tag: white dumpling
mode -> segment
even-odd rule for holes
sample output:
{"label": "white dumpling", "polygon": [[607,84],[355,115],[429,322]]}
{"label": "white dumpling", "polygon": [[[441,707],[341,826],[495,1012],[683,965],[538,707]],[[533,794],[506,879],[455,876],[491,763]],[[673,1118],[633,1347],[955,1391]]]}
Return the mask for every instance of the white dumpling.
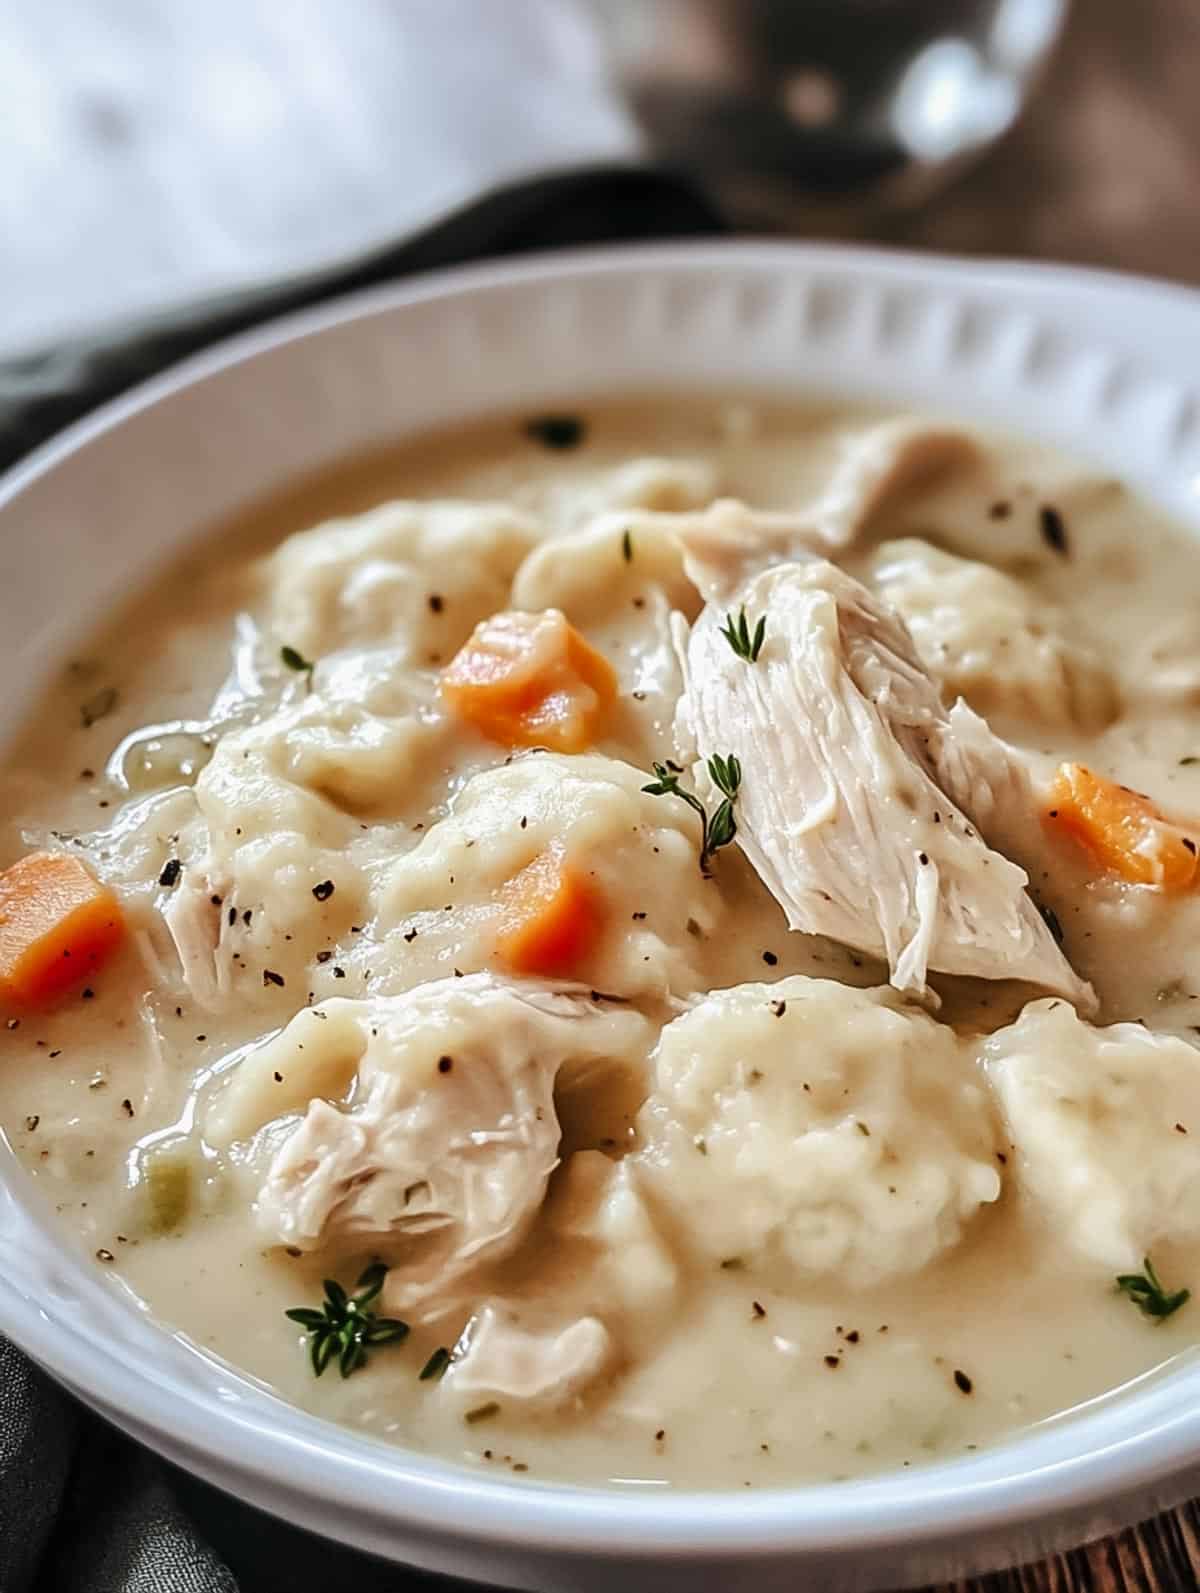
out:
{"label": "white dumpling", "polygon": [[688,993],[701,984],[692,957],[701,937],[712,934],[721,912],[720,893],[698,866],[699,825],[681,802],[666,802],[642,792],[648,774],[621,761],[599,755],[566,755],[532,752],[473,776],[456,796],[449,815],[434,825],[418,846],[395,863],[381,886],[378,934],[415,945],[426,969],[479,968],[497,960],[497,942],[506,922],[506,890],[522,871],[550,856],[579,881],[590,897],[598,924],[596,940],[570,975],[604,992],[625,997]]}
{"label": "white dumpling", "polygon": [[1035,1213],[1054,1229],[1055,1239],[1112,1272],[1140,1268],[1143,1257],[1159,1242],[1200,1237],[1200,1052],[1181,1038],[1153,1033],[1133,1022],[1098,1028],[1083,1022],[1066,1003],[1044,1000],[1027,1005],[1017,1021],[984,1040],[981,1055],[1002,1106],[1015,1153],[1017,1179]]}
{"label": "white dumpling", "polygon": [[920,1270],[955,1245],[978,1209],[998,1198],[997,1129],[985,1086],[956,1034],[887,989],[861,990],[799,976],[771,984],[752,984],[714,992],[665,1028],[653,1058],[654,1086],[638,1122],[646,1147],[636,1155],[654,1198],[677,1224],[681,1240],[710,1263],[759,1267],[782,1289],[824,1276],[857,1289]]}
{"label": "white dumpling", "polygon": [[222,736],[194,788],[196,817],[179,836],[185,874],[164,910],[190,988],[203,1001],[295,986],[318,951],[336,944],[368,911],[368,876],[383,830],[364,829],[360,817],[389,818],[420,790],[445,731],[445,722],[416,711],[388,720],[318,691],[288,703],[260,722]]}
{"label": "white dumpling", "polygon": [[514,606],[533,611],[557,607],[576,625],[588,626],[619,608],[628,610],[636,598],[646,599],[648,590],[659,594],[667,608],[680,609],[693,617],[700,605],[696,588],[683,569],[683,548],[672,527],[672,515],[638,513],[604,515],[580,530],[543,541],[526,558],[514,579],[512,595]]}
{"label": "white dumpling", "polygon": [[1090,1004],[1091,992],[1073,972],[1026,891],[1027,874],[984,840],[1001,808],[1006,829],[1033,822],[1034,805],[1027,774],[1015,754],[961,701],[948,713],[900,618],[852,577],[822,559],[769,568],[737,594],[751,633],[763,619],[766,637],[756,663],[738,656],[725,637],[726,611],[709,603],[690,632],[676,621],[686,684],[677,722],[677,740],[704,795],[713,800],[705,765],[712,756],[737,756],[744,774],[736,805],[737,842],[785,911],[790,928],[824,935],[888,960],[896,988],[924,992],[929,971],[1024,980]]}
{"label": "white dumpling", "polygon": [[940,683],[949,701],[960,694],[980,713],[1030,718],[1047,725],[1098,731],[1113,721],[1119,707],[1114,679],[1092,652],[1060,635],[1061,616],[1025,586],[992,566],[948,553],[916,537],[881,544],[869,564],[868,583],[903,616],[923,663]]}
{"label": "white dumpling", "polygon": [[385,1293],[388,1309],[438,1315],[461,1306],[464,1280],[519,1245],[540,1207],[558,1154],[559,1126],[552,1097],[556,1078],[564,1064],[643,1056],[653,1030],[636,1012],[534,984],[512,984],[475,974],[425,985],[399,996],[362,1001],[332,1000],[299,1015],[281,1033],[244,1057],[210,1111],[206,1135],[215,1143],[247,1138],[265,1123],[305,1106],[303,1117],[263,1137],[271,1158],[258,1192],[256,1214],[262,1230],[277,1244],[355,1252],[373,1248],[392,1262]]}
{"label": "white dumpling", "polygon": [[577,467],[560,477],[540,478],[535,489],[539,510],[547,523],[569,533],[581,528],[598,515],[644,511],[668,513],[699,509],[712,500],[718,489],[717,469],[710,461],[696,456],[645,455],[590,470],[583,456],[576,455]]}
{"label": "white dumpling", "polygon": [[312,659],[346,647],[386,643],[402,649],[410,666],[435,666],[448,661],[482,618],[507,606],[512,576],[539,534],[537,523],[504,504],[438,500],[389,503],[355,519],[331,522],[288,538],[271,558],[272,628],[281,641]]}
{"label": "white dumpling", "polygon": [[513,600],[517,607],[533,611],[559,609],[601,649],[616,671],[622,694],[608,731],[628,755],[652,762],[666,740],[683,683],[670,632],[670,613],[678,610],[693,618],[701,606],[697,590],[684,571],[682,546],[672,527],[675,515],[638,512],[604,515],[581,530],[547,539],[530,553],[514,580]]}

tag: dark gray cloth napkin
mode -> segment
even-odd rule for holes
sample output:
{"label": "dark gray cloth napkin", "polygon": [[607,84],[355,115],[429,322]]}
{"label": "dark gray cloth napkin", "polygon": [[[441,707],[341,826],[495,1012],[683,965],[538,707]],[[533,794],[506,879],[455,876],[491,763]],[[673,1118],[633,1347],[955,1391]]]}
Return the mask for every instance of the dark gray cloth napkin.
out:
{"label": "dark gray cloth napkin", "polygon": [[[459,1584],[384,1564],[294,1529],[180,1472],[119,1434],[80,1405],[0,1337],[0,1593],[349,1593],[422,1593]],[[404,273],[470,258],[587,243],[714,232],[720,225],[710,208],[681,180],[648,170],[607,167],[518,185],[487,196],[418,239],[408,239],[315,291],[286,288],[203,321],[190,317],[149,328],[132,328],[124,339],[60,348],[32,359],[0,366],[0,466],[11,464],[65,423],[185,354],[274,312]]]}

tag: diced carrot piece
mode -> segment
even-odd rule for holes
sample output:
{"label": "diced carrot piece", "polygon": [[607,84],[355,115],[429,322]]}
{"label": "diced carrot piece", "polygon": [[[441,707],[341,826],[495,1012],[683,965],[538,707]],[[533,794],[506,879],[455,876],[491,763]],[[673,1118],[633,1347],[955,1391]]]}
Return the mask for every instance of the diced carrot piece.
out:
{"label": "diced carrot piece", "polygon": [[1076,840],[1104,867],[1128,882],[1156,886],[1166,891],[1183,891],[1197,882],[1197,842],[1184,828],[1163,816],[1149,797],[1101,777],[1083,765],[1065,762],[1058,768],[1051,790],[1047,821]]}
{"label": "diced carrot piece", "polygon": [[123,940],[125,929],[123,913],[113,891],[98,882],[76,857],[39,851],[20,860],[0,875],[0,1000],[17,1006],[46,1006],[72,988],[83,986]]}
{"label": "diced carrot piece", "polygon": [[446,701],[485,736],[505,746],[545,746],[560,752],[579,752],[592,744],[618,689],[612,665],[571,626],[561,612],[551,609],[540,613],[502,612],[482,622],[443,672],[440,685]]}
{"label": "diced carrot piece", "polygon": [[496,955],[511,971],[524,974],[565,975],[577,973],[596,943],[603,926],[603,907],[589,883],[566,865],[559,852],[544,852],[505,885],[501,893],[501,912]]}

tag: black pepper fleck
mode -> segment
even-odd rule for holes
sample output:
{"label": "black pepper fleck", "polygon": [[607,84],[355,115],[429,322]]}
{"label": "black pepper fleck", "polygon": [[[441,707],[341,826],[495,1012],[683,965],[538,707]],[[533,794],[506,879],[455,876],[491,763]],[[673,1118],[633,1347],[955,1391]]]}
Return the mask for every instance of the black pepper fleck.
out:
{"label": "black pepper fleck", "polygon": [[567,414],[552,414],[534,418],[527,422],[524,429],[527,436],[553,450],[562,451],[573,449],[582,443],[586,435],[586,425],[581,418]]}
{"label": "black pepper fleck", "polygon": [[312,895],[319,902],[327,901],[334,893],[335,887],[333,880],[326,880],[319,883],[312,888]]}
{"label": "black pepper fleck", "polygon": [[966,1395],[972,1394],[973,1386],[972,1381],[965,1372],[960,1369],[955,1369],[953,1375],[954,1382],[959,1391]]}
{"label": "black pepper fleck", "polygon": [[166,862],[158,878],[158,884],[164,888],[173,888],[178,881],[182,870],[182,864],[178,858],[173,858]]}
{"label": "black pepper fleck", "polygon": [[1067,530],[1061,511],[1050,505],[1043,505],[1039,511],[1039,522],[1042,537],[1047,546],[1064,558],[1070,555]]}
{"label": "black pepper fleck", "polygon": [[273,970],[263,969],[263,981],[264,987],[272,985],[279,987],[285,987],[285,980],[283,976]]}

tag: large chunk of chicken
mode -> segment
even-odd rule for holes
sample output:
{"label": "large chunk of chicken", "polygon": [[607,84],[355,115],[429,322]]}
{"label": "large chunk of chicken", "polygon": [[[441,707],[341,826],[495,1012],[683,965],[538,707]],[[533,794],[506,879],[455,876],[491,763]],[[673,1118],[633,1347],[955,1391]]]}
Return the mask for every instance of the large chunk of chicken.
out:
{"label": "large chunk of chicken", "polygon": [[1014,756],[962,702],[947,712],[900,619],[856,581],[824,560],[772,568],[753,578],[738,595],[752,626],[765,615],[767,641],[754,665],[737,655],[722,632],[723,614],[710,603],[690,632],[678,621],[686,684],[677,725],[680,743],[697,752],[696,781],[704,784],[704,761],[712,754],[736,754],[745,772],[736,810],[740,845],[797,930],[822,934],[887,958],[896,988],[924,992],[928,971],[1024,980],[1090,1004],[1090,990],[1076,977],[1026,892],[1026,873],[986,844],[978,830],[1006,808],[1005,825],[1034,809],[1024,772]]}
{"label": "large chunk of chicken", "polygon": [[385,1292],[387,1308],[433,1316],[461,1305],[463,1282],[483,1265],[506,1255],[521,1241],[541,1204],[557,1155],[559,1128],[553,1101],[554,1081],[564,1063],[644,1056],[652,1027],[631,1010],[600,1005],[579,995],[474,975],[427,984],[400,996],[363,1001],[332,1000],[299,1015],[277,1036],[243,1059],[224,1097],[215,1103],[206,1132],[214,1142],[242,1139],[268,1121],[307,1102],[304,1117],[264,1135],[271,1159],[257,1196],[257,1220],[273,1241],[303,1248],[375,1249],[393,1261]]}

